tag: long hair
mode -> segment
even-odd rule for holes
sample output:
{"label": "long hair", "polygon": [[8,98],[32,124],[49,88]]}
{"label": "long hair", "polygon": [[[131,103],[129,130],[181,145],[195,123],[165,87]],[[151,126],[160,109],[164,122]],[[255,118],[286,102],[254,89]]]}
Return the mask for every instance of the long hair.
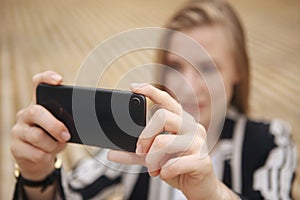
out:
{"label": "long hair", "polygon": [[[240,77],[240,81],[236,85],[233,91],[233,95],[231,100],[230,105],[234,107],[241,113],[248,114],[249,83],[250,79],[249,62],[247,51],[244,31],[238,16],[232,7],[224,0],[194,0],[188,2],[170,18],[170,20],[166,23],[165,28],[177,31],[181,31],[195,28],[205,26],[220,25],[223,29],[225,34],[228,34],[233,54],[236,69]],[[159,51],[157,55],[157,62],[161,64],[166,64],[166,51]]]}

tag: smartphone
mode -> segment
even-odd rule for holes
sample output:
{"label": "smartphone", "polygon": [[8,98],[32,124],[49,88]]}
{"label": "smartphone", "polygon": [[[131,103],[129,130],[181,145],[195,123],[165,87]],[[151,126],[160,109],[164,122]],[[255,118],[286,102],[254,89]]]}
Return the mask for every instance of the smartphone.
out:
{"label": "smartphone", "polygon": [[44,84],[39,84],[36,91],[37,99],[37,104],[41,105],[51,112],[56,118],[64,123],[68,129],[71,135],[71,139],[68,142],[118,150],[134,152],[136,147],[136,143],[139,136],[146,124],[146,97],[140,94],[136,94],[129,91],[115,90],[87,87],[64,85],[55,86]]}

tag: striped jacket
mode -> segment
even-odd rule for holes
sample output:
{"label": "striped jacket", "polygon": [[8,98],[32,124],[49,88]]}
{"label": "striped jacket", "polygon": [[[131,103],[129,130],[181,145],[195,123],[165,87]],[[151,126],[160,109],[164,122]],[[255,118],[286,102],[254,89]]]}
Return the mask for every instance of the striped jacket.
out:
{"label": "striped jacket", "polygon": [[[289,126],[280,120],[274,120],[269,123],[258,122],[252,121],[241,115],[234,114],[226,118],[220,138],[210,155],[212,160],[216,176],[226,184],[230,188],[247,199],[257,199],[284,200],[291,199],[290,194],[293,179],[296,167],[296,150],[291,140]],[[149,177],[145,168],[135,165],[127,166],[114,163],[107,160],[106,157],[108,150],[102,149],[92,157],[82,160],[73,171],[67,173],[62,170],[57,195],[57,199],[127,199],[140,200],[144,199],[155,200],[173,200],[186,199],[182,193],[166,184],[158,178]]]}

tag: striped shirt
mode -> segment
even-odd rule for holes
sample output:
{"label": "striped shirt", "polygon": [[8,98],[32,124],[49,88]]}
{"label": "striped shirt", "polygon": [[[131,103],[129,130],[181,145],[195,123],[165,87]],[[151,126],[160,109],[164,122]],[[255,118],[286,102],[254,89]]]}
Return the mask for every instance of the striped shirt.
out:
{"label": "striped shirt", "polygon": [[[296,168],[296,150],[291,139],[290,130],[289,126],[281,120],[274,120],[268,123],[251,121],[242,115],[235,113],[228,116],[225,121],[220,138],[210,155],[212,161],[216,176],[235,192],[242,195],[245,199],[260,199],[283,200],[291,199],[290,194],[293,180]],[[102,149],[92,157],[82,160],[75,169],[67,173],[62,170],[61,176],[57,193],[57,199],[70,199],[74,200],[85,199],[125,199],[140,200],[144,199],[153,200],[177,200],[186,199],[184,195],[178,190],[170,186],[156,177],[149,177],[147,171],[144,167],[136,165],[122,165],[106,160],[108,150]]]}

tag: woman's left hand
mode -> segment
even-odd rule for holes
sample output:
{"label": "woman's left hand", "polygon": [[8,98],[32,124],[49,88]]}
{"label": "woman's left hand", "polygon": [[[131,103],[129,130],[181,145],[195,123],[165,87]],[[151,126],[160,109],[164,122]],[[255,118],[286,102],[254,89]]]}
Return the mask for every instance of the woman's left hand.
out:
{"label": "woman's left hand", "polygon": [[[195,121],[193,117],[184,112],[180,104],[167,93],[156,88],[149,84],[143,84],[141,85],[133,85],[133,92],[142,94],[149,98],[160,107],[155,113],[147,125],[142,132],[137,143],[136,153],[133,153],[111,150],[108,155],[108,159],[123,164],[139,164],[147,167],[150,176],[160,176],[160,178],[172,186],[181,190],[188,199],[233,199],[238,197],[220,182],[216,178],[214,174],[212,164],[209,156],[202,158],[200,156],[201,150],[204,145],[206,136],[206,132],[203,126]],[[170,134],[160,134],[167,131]]]}

